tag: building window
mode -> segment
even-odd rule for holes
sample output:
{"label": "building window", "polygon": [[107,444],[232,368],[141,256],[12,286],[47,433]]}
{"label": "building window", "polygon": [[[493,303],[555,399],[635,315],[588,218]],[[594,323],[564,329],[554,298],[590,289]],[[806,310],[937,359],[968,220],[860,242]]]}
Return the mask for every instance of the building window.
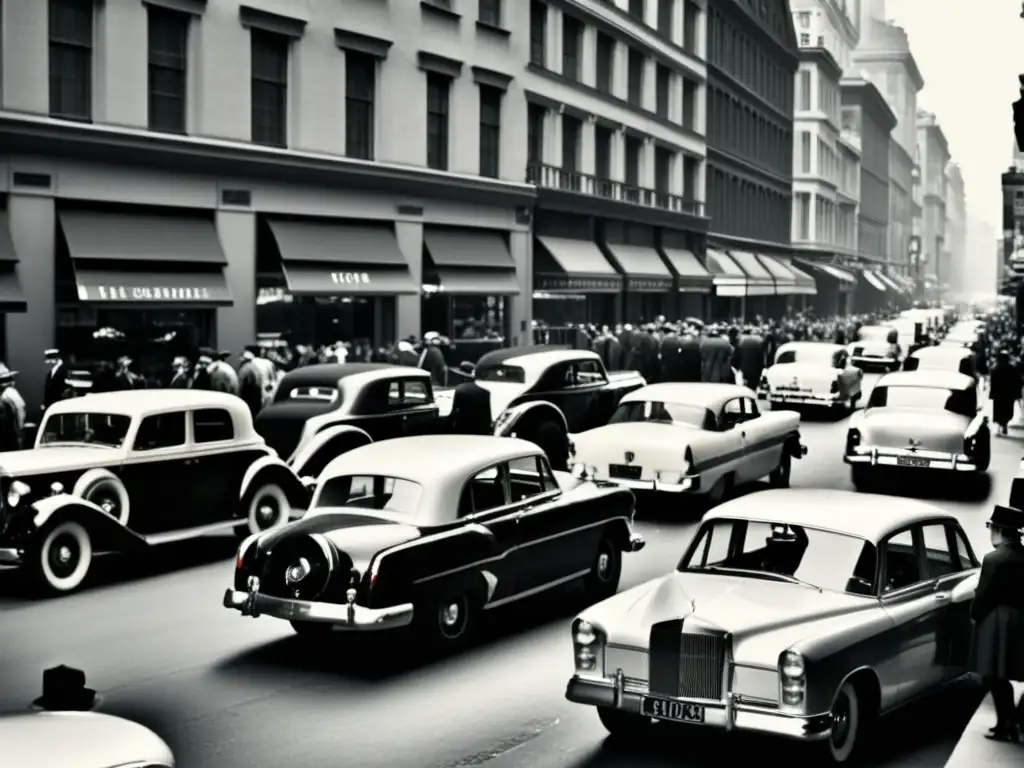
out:
{"label": "building window", "polygon": [[625,166],[624,181],[626,186],[635,189],[639,187],[640,181],[640,161],[642,149],[642,141],[638,137],[626,135],[625,140]]}
{"label": "building window", "polygon": [[683,163],[683,195],[686,200],[693,201],[698,201],[699,177],[701,160],[696,157],[685,155]]}
{"label": "building window", "polygon": [[582,122],[578,119],[569,115],[562,115],[562,169],[568,174],[574,174],[578,171],[579,163],[579,151],[581,142]]}
{"label": "building window", "polygon": [[613,134],[612,129],[598,124],[595,128],[595,175],[597,179],[606,180],[611,178],[611,158]]}
{"label": "building window", "polygon": [[685,0],[684,8],[683,48],[690,53],[696,53],[698,45],[698,31],[700,8],[691,0]]}
{"label": "building window", "polygon": [[645,0],[629,0],[628,5],[628,14],[642,23],[645,21]]}
{"label": "building window", "polygon": [[684,78],[683,83],[682,106],[682,126],[690,130],[696,130],[697,98],[699,85],[693,81]]}
{"label": "building window", "polygon": [[596,54],[596,86],[598,90],[607,93],[611,93],[613,88],[615,41],[612,37],[599,31],[597,35]]}
{"label": "building window", "polygon": [[481,176],[492,178],[500,178],[500,138],[501,112],[503,93],[500,89],[487,86],[479,86],[480,107],[479,172]]}
{"label": "building window", "polygon": [[369,160],[374,158],[375,103],[377,60],[370,55],[349,51],[345,53],[346,81],[345,117],[346,125],[346,153],[347,157]]}
{"label": "building window", "polygon": [[811,16],[810,12],[800,12],[797,14],[798,26],[802,29],[809,29],[810,27]]}
{"label": "building window", "polygon": [[[531,103],[528,107],[527,161],[529,165],[543,164],[544,156],[543,148],[544,144],[544,127],[547,111],[543,106]],[[538,179],[529,179],[534,182]]]}
{"label": "building window", "polygon": [[668,68],[660,64],[656,64],[656,115],[667,120],[669,116],[670,104],[671,71]]}
{"label": "building window", "polygon": [[807,70],[801,70],[798,75],[799,79],[798,100],[797,109],[801,111],[807,111],[812,108],[811,101],[812,97],[811,82],[811,72]]}
{"label": "building window", "polygon": [[537,0],[531,0],[530,11],[530,63],[540,67],[546,67],[545,55],[546,51],[547,16],[548,8],[546,4]]}
{"label": "building window", "polygon": [[798,172],[806,174],[811,173],[812,165],[812,137],[810,132],[806,131],[800,131],[800,165]]}
{"label": "building window", "polygon": [[672,32],[675,0],[658,0],[657,32],[667,39],[672,39]]}
{"label": "building window", "polygon": [[173,133],[186,133],[187,58],[187,42],[190,17],[186,14],[148,6],[148,122],[150,130]]}
{"label": "building window", "polygon": [[567,15],[563,15],[563,41],[562,74],[565,78],[576,81],[580,80],[580,67],[581,61],[580,50],[583,32],[583,25],[579,20]]}
{"label": "building window", "polygon": [[251,75],[252,143],[283,148],[287,143],[287,95],[289,38],[255,29],[251,33]]}
{"label": "building window", "polygon": [[437,170],[448,170],[449,156],[449,120],[450,78],[433,72],[427,72],[427,167]]}
{"label": "building window", "polygon": [[657,147],[655,151],[655,191],[661,195],[667,195],[671,190],[670,183],[675,157],[675,153],[667,148],[661,147]]}
{"label": "building window", "polygon": [[635,106],[642,106],[644,58],[642,54],[638,51],[630,49],[628,57],[628,86],[627,99],[629,103]]}
{"label": "building window", "polygon": [[93,3],[76,0],[49,0],[49,96],[51,116],[83,120],[91,120],[93,29]]}
{"label": "building window", "polygon": [[810,228],[811,210],[810,201],[811,195],[808,193],[796,193],[796,235],[797,239],[805,241],[810,239]]}
{"label": "building window", "polygon": [[501,27],[502,17],[502,5],[501,0],[479,0],[478,9],[478,20],[483,23],[497,27]]}

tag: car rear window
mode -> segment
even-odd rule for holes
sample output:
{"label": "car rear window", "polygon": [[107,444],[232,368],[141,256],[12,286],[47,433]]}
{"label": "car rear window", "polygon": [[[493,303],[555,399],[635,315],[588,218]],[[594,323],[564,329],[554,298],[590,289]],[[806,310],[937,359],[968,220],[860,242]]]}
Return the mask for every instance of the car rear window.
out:
{"label": "car rear window", "polygon": [[297,401],[306,402],[315,402],[325,404],[340,402],[341,396],[340,390],[336,387],[324,385],[317,386],[300,386],[279,390],[275,397],[275,402]]}
{"label": "car rear window", "polygon": [[475,378],[480,381],[504,382],[524,384],[526,375],[524,369],[517,366],[499,365],[482,368],[477,368],[475,372]]}
{"label": "car rear window", "polygon": [[909,386],[876,386],[872,391],[867,407],[886,407],[924,409],[940,409],[963,416],[974,417],[977,412],[977,398],[973,389],[955,390],[939,387]]}

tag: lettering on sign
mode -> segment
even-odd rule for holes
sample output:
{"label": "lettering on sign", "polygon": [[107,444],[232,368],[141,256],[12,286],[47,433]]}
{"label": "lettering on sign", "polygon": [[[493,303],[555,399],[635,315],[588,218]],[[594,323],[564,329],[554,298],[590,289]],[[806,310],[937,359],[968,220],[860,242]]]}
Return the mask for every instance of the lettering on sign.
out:
{"label": "lettering on sign", "polygon": [[208,288],[200,287],[135,286],[112,285],[100,286],[90,286],[78,285],[78,300],[87,301],[119,301],[128,302],[132,301],[143,302],[201,302],[214,300],[214,296]]}
{"label": "lettering on sign", "polygon": [[628,285],[631,290],[640,291],[652,291],[659,292],[671,289],[671,280],[660,278],[629,278]]}
{"label": "lettering on sign", "polygon": [[330,272],[332,283],[339,285],[367,285],[371,283],[371,279],[369,274],[365,272]]}
{"label": "lettering on sign", "polygon": [[552,278],[539,276],[537,280],[537,290],[578,290],[585,291],[590,290],[617,291],[621,290],[622,285],[619,279],[615,278],[557,277]]}

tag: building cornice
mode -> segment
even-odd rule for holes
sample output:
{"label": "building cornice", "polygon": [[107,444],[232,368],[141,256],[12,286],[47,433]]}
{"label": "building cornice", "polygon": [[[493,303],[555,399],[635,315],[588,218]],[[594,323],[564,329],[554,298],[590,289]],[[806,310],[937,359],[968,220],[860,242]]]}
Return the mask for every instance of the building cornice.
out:
{"label": "building cornice", "polygon": [[817,64],[830,73],[833,80],[838,82],[842,75],[842,68],[831,52],[824,48],[816,47],[804,47],[799,50],[801,61],[804,61]]}
{"label": "building cornice", "polygon": [[902,64],[918,92],[923,88],[925,82],[911,51],[857,49],[854,53],[854,62],[860,61],[893,62]]}
{"label": "building cornice", "polygon": [[840,82],[841,92],[844,96],[848,95],[859,103],[862,108],[872,113],[873,117],[877,118],[887,132],[891,132],[898,122],[897,117],[882,94],[874,83],[861,79],[844,79]]}

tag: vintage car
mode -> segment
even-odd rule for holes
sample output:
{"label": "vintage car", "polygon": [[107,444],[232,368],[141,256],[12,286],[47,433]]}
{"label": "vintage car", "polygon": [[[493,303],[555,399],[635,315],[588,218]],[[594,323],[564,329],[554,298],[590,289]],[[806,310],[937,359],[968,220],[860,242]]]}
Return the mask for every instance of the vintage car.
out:
{"label": "vintage car", "polygon": [[773,365],[762,375],[758,392],[773,406],[815,406],[833,409],[854,409],[862,394],[863,371],[851,364],[849,354],[845,346],[824,342],[789,342],[781,346],[777,351]]}
{"label": "vintage car", "polygon": [[903,351],[899,343],[899,331],[891,325],[877,325],[875,326],[863,326],[857,332],[857,338],[847,346],[852,364],[862,369],[879,368],[889,371],[899,370]]}
{"label": "vintage car", "polygon": [[964,348],[970,348],[977,343],[980,335],[984,333],[985,329],[985,323],[981,321],[971,320],[959,322],[952,326],[948,332],[940,341],[940,345]]}
{"label": "vintage car", "polygon": [[639,744],[652,719],[773,735],[808,742],[820,758],[804,764],[845,763],[855,758],[869,722],[902,704],[938,690],[966,674],[970,634],[969,610],[980,564],[956,518],[916,500],[880,496],[869,506],[853,492],[811,489],[772,490],[731,500],[705,517],[675,572],[618,594],[583,611],[571,625],[575,669],[565,695],[572,702],[594,706],[606,730]]}
{"label": "vintage car", "polygon": [[978,386],[975,379],[960,373],[929,370],[886,374],[874,387],[865,408],[851,417],[843,460],[851,465],[853,485],[864,490],[872,481],[878,468],[930,469],[983,475],[988,470],[991,454],[991,440],[988,417],[983,414],[978,399]]}
{"label": "vintage car", "polygon": [[605,598],[618,589],[623,552],[640,551],[644,540],[632,531],[633,494],[611,484],[574,483],[568,475],[553,473],[540,447],[524,440],[474,435],[437,435],[405,438],[359,447],[333,460],[321,473],[306,517],[276,531],[249,537],[238,551],[233,587],[224,593],[223,606],[249,616],[265,615],[288,620],[299,634],[322,634],[333,629],[375,631],[412,625],[422,641],[442,648],[462,645],[471,636],[480,612],[505,605],[581,578],[592,601]]}
{"label": "vintage car", "polygon": [[[174,768],[175,760],[171,749],[161,738],[144,726],[126,719],[94,711],[101,701],[95,692],[84,687],[84,673],[67,667],[58,667],[44,671],[44,693],[30,709],[0,714],[0,741],[3,756],[0,763],[7,768]],[[80,687],[53,692],[52,681],[62,677],[76,677],[82,681]]]}
{"label": "vintage car", "polygon": [[741,385],[704,383],[659,383],[642,388],[623,397],[609,424],[572,436],[572,472],[575,477],[608,481],[636,491],[652,491],[701,497],[697,506],[720,504],[731,488],[767,476],[774,487],[788,487],[792,460],[807,453],[800,442],[800,415],[792,411],[760,412],[754,391]]}
{"label": "vintage car", "polygon": [[94,555],[103,552],[136,552],[152,546],[221,532],[256,533],[287,523],[293,508],[309,497],[301,482],[254,431],[250,412],[242,400],[229,394],[198,390],[166,389],[94,394],[59,402],[47,409],[32,449],[0,453],[0,564],[20,566],[46,591],[65,594],[78,588],[87,577]]}
{"label": "vintage car", "polygon": [[[324,364],[299,368],[284,375],[272,403],[256,417],[255,428],[300,477],[316,478],[329,461],[347,451],[374,441],[410,436],[448,432],[453,390],[433,388],[429,373],[418,368],[381,364]],[[483,355],[475,368],[475,381],[490,392],[495,434],[505,436],[512,434],[542,446],[555,469],[565,469],[569,432],[606,423],[622,394],[642,386],[644,381],[636,372],[606,373],[599,356],[590,351],[534,348],[504,349]]]}
{"label": "vintage car", "polygon": [[974,353],[969,349],[956,345],[943,346],[925,346],[914,352],[904,360],[903,371],[937,371],[954,372],[973,377],[978,377]]}

